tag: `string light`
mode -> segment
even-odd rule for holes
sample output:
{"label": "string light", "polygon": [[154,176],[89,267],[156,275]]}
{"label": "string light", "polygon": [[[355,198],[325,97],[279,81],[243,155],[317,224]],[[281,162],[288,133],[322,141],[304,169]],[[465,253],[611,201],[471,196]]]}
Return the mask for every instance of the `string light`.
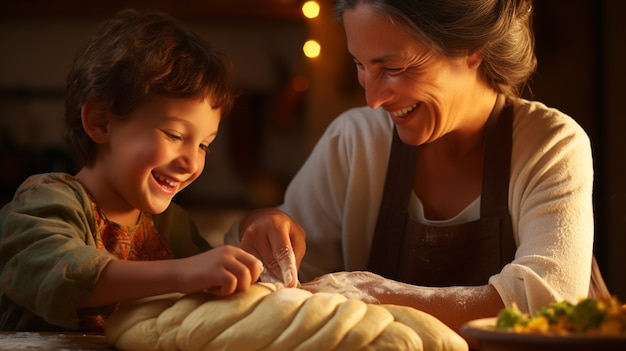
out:
{"label": "string light", "polygon": [[319,15],[320,9],[320,5],[315,1],[306,1],[302,6],[302,12],[304,16],[310,19],[315,18]]}
{"label": "string light", "polygon": [[314,58],[319,56],[320,55],[321,47],[319,43],[317,41],[313,40],[309,40],[304,43],[303,48],[304,55],[310,58]]}
{"label": "string light", "polygon": [[[320,6],[318,2],[312,0],[304,2],[301,8],[303,15],[308,19],[313,19],[319,16],[320,10]],[[302,49],[306,57],[311,58],[315,58],[319,56],[321,51],[320,43],[312,39],[305,42]]]}

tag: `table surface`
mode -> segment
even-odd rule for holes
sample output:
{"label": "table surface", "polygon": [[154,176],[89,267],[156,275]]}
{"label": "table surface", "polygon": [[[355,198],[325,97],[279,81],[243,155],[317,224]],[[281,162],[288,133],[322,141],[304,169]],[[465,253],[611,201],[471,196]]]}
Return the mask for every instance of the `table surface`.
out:
{"label": "table surface", "polygon": [[55,333],[21,332],[0,332],[0,351],[29,350],[77,350],[88,351],[111,350],[116,350],[115,348],[107,344],[103,334],[75,333]]}

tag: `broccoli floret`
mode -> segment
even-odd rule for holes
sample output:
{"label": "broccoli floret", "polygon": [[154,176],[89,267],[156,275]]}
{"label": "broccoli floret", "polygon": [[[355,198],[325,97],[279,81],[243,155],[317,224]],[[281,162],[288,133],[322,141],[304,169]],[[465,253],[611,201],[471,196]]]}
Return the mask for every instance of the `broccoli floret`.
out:
{"label": "broccoli floret", "polygon": [[497,317],[496,329],[512,329],[514,325],[525,325],[528,321],[528,315],[521,312],[517,306],[514,303],[512,307],[506,308],[500,311]]}
{"label": "broccoli floret", "polygon": [[547,307],[544,307],[535,314],[535,316],[544,316],[549,322],[549,324],[556,324],[562,317],[569,318],[574,308],[573,304],[567,301],[560,302],[554,303]]}
{"label": "broccoli floret", "polygon": [[583,332],[591,328],[599,328],[603,321],[606,313],[598,308],[596,299],[587,298],[582,300],[575,306],[573,308],[570,315],[570,320],[574,326],[578,329],[579,332]]}

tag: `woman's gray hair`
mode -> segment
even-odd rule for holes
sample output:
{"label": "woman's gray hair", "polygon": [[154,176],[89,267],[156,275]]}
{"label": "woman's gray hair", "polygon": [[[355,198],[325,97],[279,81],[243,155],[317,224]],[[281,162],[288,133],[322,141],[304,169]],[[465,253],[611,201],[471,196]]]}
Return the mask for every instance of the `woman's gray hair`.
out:
{"label": "woman's gray hair", "polygon": [[534,37],[532,29],[532,0],[365,0],[337,0],[335,4],[335,16],[341,22],[345,10],[353,8],[360,4],[365,4],[387,15],[392,19],[405,25],[415,33],[417,37],[437,53],[449,57],[455,57],[478,51],[483,55],[483,61],[480,68],[488,83],[498,92],[510,97],[520,96],[525,85],[537,66],[534,50]]}

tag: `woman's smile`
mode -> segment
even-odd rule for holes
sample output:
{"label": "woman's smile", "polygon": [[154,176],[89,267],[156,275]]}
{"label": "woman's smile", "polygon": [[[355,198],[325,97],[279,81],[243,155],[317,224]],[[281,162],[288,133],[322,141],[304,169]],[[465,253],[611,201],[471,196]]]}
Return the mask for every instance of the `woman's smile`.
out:
{"label": "woman's smile", "polygon": [[419,104],[415,103],[410,106],[393,112],[389,112],[392,117],[399,117],[397,118],[403,117],[413,110],[413,109]]}
{"label": "woman's smile", "polygon": [[393,122],[395,124],[399,126],[408,124],[418,112],[421,105],[421,103],[414,103],[414,104],[396,111],[388,111],[389,115]]}

